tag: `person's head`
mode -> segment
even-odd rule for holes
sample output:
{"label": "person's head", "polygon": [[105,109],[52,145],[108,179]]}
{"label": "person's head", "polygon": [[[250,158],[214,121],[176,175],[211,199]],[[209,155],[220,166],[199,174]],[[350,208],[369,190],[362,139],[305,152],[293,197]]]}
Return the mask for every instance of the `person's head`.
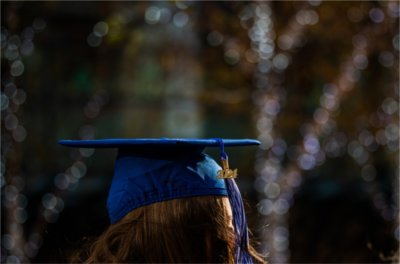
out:
{"label": "person's head", "polygon": [[[107,202],[111,225],[93,246],[87,262],[235,262],[246,263],[256,260],[262,261],[249,244],[247,224],[240,192],[232,176],[236,176],[236,170],[230,170],[227,161],[228,157],[224,151],[224,146],[239,146],[260,144],[255,140],[189,139],[112,139],[104,140],[60,141],[63,145],[79,147],[118,147],[119,152],[115,165],[115,171]],[[206,146],[220,146],[223,169],[210,157],[202,152]]]}
{"label": "person's head", "polygon": [[109,227],[92,246],[85,262],[90,263],[130,263],[134,262],[147,263],[234,263],[235,255],[235,235],[232,222],[232,212],[227,197],[217,196],[203,196],[180,199],[176,199],[155,203],[135,209],[120,220]]}

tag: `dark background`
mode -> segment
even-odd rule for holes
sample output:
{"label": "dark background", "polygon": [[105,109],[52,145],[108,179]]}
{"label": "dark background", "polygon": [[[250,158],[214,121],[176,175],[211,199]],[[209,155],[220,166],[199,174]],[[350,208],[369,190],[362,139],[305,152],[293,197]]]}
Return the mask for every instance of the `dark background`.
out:
{"label": "dark background", "polygon": [[[5,263],[26,262],[67,262],[70,256],[86,239],[100,234],[109,224],[105,208],[106,195],[113,171],[115,150],[80,150],[63,148],[56,143],[60,139],[75,139],[137,137],[197,137],[258,138],[262,143],[260,148],[229,149],[230,165],[239,168],[238,184],[247,203],[249,226],[259,244],[256,248],[267,254],[270,263],[359,263],[396,262],[400,233],[398,225],[398,165],[399,131],[398,124],[399,6],[397,1],[306,2],[201,2],[171,1],[149,2],[23,2],[1,1],[1,125],[1,196],[2,200],[1,229],[1,261]],[[209,151],[216,159],[219,153]]]}

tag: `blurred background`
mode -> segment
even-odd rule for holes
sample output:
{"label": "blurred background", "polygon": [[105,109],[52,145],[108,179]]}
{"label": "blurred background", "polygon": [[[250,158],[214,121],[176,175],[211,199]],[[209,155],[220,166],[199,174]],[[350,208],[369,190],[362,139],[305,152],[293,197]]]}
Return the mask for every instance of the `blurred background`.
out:
{"label": "blurred background", "polygon": [[[68,149],[57,145],[58,139],[91,139],[127,137],[197,137],[258,138],[262,143],[259,148],[228,149],[231,166],[239,168],[238,184],[246,201],[249,224],[258,248],[270,263],[358,263],[397,262],[400,235],[399,221],[399,1],[364,1],[207,2],[185,1],[133,2],[23,2],[1,1],[1,263],[63,263],[88,238],[99,235],[109,224],[105,207],[107,192],[113,171],[116,150]],[[209,151],[216,159],[219,154]]]}

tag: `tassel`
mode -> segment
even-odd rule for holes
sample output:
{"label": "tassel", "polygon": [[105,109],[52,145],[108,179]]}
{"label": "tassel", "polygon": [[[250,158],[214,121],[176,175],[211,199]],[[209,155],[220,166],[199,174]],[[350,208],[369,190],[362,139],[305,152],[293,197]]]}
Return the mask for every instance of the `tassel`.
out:
{"label": "tassel", "polygon": [[236,244],[235,259],[235,263],[253,263],[252,258],[248,251],[248,245],[249,241],[248,232],[248,228],[244,208],[243,201],[239,190],[234,179],[237,177],[237,169],[233,170],[229,169],[228,159],[228,155],[225,153],[223,140],[219,138],[214,139],[219,143],[220,147],[220,154],[223,170],[218,171],[218,178],[224,178],[227,188],[229,201],[232,208],[233,218],[233,222],[235,229]]}
{"label": "tassel", "polygon": [[232,208],[233,216],[233,220],[235,229],[236,237],[236,244],[235,263],[253,263],[252,258],[249,253],[248,250],[249,237],[248,236],[248,228],[244,208],[243,201],[239,190],[236,184],[234,179],[225,179],[228,191],[229,199]]}

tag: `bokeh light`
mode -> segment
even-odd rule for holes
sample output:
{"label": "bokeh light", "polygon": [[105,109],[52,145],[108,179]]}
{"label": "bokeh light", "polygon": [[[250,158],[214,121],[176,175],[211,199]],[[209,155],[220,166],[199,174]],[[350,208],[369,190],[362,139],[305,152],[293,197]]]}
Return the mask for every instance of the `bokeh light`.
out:
{"label": "bokeh light", "polygon": [[[306,262],[347,262],[343,258],[377,262],[381,261],[378,250],[384,258],[399,240],[398,199],[399,104],[398,53],[400,44],[398,29],[399,3],[395,1],[377,2],[330,2],[309,0],[302,2],[108,2],[87,2],[79,11],[73,3],[62,2],[43,5],[5,2],[0,35],[3,68],[1,93],[2,131],[1,186],[5,219],[2,237],[2,263],[41,262],[57,255],[55,248],[66,248],[68,254],[73,246],[55,239],[64,236],[69,239],[95,217],[102,216],[87,231],[106,224],[102,201],[109,176],[112,159],[93,149],[62,149],[56,145],[59,138],[91,139],[109,137],[157,137],[161,136],[208,137],[252,137],[260,139],[261,145],[256,154],[254,175],[246,161],[251,155],[243,155],[233,162],[248,169],[241,169],[239,185],[254,211],[249,213],[249,222],[260,243],[258,249],[267,254],[269,263]],[[338,233],[351,245],[345,254],[333,240]],[[350,240],[365,234],[372,237],[360,251],[353,248],[362,243]],[[351,197],[341,204],[333,204],[350,191]],[[323,232],[315,221],[326,218]],[[72,210],[80,210],[72,220]],[[366,219],[375,225],[366,227]],[[77,229],[72,232],[66,222]],[[345,225],[339,224],[345,214]],[[309,240],[316,244],[309,249]]]}

